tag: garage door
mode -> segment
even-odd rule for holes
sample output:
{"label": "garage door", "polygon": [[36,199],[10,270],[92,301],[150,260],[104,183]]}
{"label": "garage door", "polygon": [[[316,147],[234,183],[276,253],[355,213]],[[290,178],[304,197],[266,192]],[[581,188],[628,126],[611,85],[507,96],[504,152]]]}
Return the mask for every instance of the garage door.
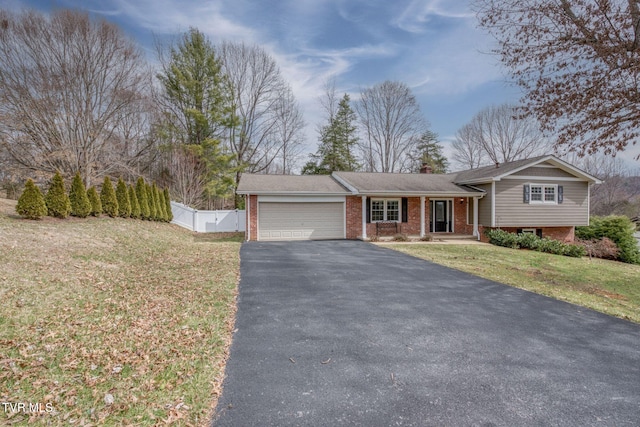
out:
{"label": "garage door", "polygon": [[305,240],[344,239],[344,204],[340,202],[321,202],[291,203],[259,202],[259,240]]}

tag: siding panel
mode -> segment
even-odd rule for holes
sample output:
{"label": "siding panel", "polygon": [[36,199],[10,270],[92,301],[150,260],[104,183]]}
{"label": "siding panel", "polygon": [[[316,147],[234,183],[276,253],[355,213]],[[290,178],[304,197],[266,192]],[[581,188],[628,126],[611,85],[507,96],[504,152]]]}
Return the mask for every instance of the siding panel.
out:
{"label": "siding panel", "polygon": [[491,202],[492,198],[491,189],[491,184],[484,184],[480,185],[475,185],[474,187],[484,190],[486,194],[483,198],[479,200],[478,208],[479,216],[479,225],[487,227],[491,227]]}
{"label": "siding panel", "polygon": [[514,173],[510,176],[522,176],[559,177],[576,178],[576,176],[561,169],[557,168],[541,167],[537,167],[533,166]]}
{"label": "siding panel", "polygon": [[588,225],[589,216],[588,207],[588,182],[562,181],[535,180],[534,184],[557,184],[563,186],[564,194],[563,204],[552,205],[536,204],[529,204],[523,203],[522,193],[523,185],[533,183],[529,180],[507,180],[496,182],[496,226],[506,227],[511,226],[515,227],[540,226],[559,226]]}

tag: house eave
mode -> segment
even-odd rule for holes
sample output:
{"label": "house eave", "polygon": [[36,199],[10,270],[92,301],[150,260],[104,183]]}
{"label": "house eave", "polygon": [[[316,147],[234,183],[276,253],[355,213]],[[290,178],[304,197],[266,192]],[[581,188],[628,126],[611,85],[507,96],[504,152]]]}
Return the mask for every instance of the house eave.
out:
{"label": "house eave", "polygon": [[327,196],[346,196],[351,194],[347,192],[319,192],[297,191],[258,191],[244,190],[240,190],[235,193],[241,195],[273,196],[306,196],[310,197]]}

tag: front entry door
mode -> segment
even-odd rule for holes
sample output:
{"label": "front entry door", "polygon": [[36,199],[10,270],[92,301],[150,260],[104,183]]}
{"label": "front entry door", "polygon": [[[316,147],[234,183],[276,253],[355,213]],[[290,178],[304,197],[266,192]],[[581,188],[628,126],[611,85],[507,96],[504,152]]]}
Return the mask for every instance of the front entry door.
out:
{"label": "front entry door", "polygon": [[435,218],[434,222],[435,228],[435,232],[448,232],[448,222],[447,201],[442,200],[438,200],[434,202],[434,210],[435,210],[434,214]]}

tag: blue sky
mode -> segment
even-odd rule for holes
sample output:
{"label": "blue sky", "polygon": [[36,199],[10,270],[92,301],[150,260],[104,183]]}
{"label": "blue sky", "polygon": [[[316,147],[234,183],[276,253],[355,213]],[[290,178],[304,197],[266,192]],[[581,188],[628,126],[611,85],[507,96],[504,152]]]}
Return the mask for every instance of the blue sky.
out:
{"label": "blue sky", "polygon": [[316,124],[322,120],[318,100],[327,79],[334,76],[340,93],[348,92],[355,100],[360,89],[388,80],[399,80],[410,86],[433,130],[438,134],[447,154],[456,130],[466,123],[483,107],[504,102],[517,102],[520,96],[519,89],[509,84],[494,56],[488,54],[493,41],[476,27],[476,20],[466,0],[159,0],[0,0],[0,7],[12,9],[27,7],[48,11],[53,7],[85,9],[118,24],[147,51],[150,60],[154,61],[153,37],[171,37],[193,26],[204,32],[215,43],[224,40],[241,40],[262,45],[276,60],[304,110],[307,127],[307,152],[315,152],[317,141]]}

